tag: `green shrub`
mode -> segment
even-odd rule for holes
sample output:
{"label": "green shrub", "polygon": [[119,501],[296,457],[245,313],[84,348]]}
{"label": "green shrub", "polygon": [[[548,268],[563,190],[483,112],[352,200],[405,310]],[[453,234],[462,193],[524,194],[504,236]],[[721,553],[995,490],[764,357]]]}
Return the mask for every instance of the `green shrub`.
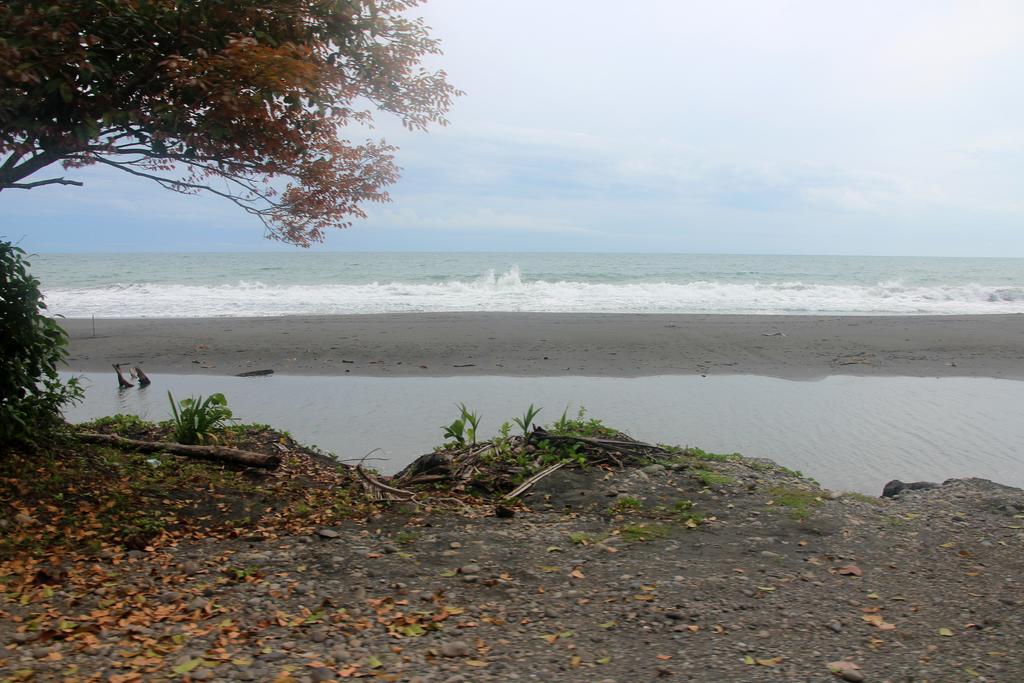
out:
{"label": "green shrub", "polygon": [[172,394],[168,391],[172,412],[173,437],[176,442],[184,444],[196,444],[210,441],[217,442],[215,431],[223,430],[227,422],[233,419],[232,412],[227,406],[227,401],[222,393],[212,394],[204,400],[203,397],[183,399],[176,404]]}
{"label": "green shrub", "polygon": [[57,322],[43,313],[46,308],[37,280],[28,272],[24,251],[7,242],[0,242],[0,444],[37,441],[61,423],[60,409],[64,405],[81,399],[82,390],[75,378],[63,384],[58,375],[57,365],[66,357],[67,335]]}

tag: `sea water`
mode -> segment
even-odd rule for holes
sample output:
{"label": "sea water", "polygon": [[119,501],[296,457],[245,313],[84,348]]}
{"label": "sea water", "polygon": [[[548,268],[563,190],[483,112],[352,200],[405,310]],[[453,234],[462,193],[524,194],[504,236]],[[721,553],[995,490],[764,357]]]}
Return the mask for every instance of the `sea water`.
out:
{"label": "sea water", "polygon": [[310,251],[273,253],[107,254],[37,255],[32,258],[32,271],[41,281],[50,312],[70,317],[215,317],[461,311],[525,311],[637,313],[827,314],[844,315],[1024,313],[1024,259],[641,254],[473,253],[347,253]]}
{"label": "sea water", "polygon": [[85,376],[86,401],[67,410],[67,419],[77,421],[118,413],[135,414],[154,421],[169,419],[168,389],[178,398],[223,391],[236,416],[247,422],[266,422],[352,462],[374,450],[370,464],[390,474],[443,441],[441,427],[457,417],[457,401],[482,414],[481,434],[492,435],[532,404],[542,406],[537,423],[552,423],[566,411],[573,417],[584,402],[588,414],[643,440],[700,447],[706,450],[768,458],[819,480],[826,487],[878,495],[888,479],[911,481],[977,476],[1024,488],[1024,423],[1019,412],[1024,403],[1024,381],[975,378],[834,377],[802,382],[755,376],[661,376],[636,378],[578,377],[452,377],[406,378],[277,376],[249,378],[154,374],[149,388],[118,391],[113,373]]}

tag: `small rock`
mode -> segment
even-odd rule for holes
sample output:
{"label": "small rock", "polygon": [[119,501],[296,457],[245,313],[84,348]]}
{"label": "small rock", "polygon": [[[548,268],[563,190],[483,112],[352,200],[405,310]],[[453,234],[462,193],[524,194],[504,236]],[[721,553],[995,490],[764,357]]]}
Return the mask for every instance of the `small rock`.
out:
{"label": "small rock", "polygon": [[861,672],[851,669],[846,669],[840,673],[841,680],[853,683],[861,683],[865,680],[864,676]]}
{"label": "small rock", "polygon": [[642,467],[641,471],[647,474],[654,474],[662,472],[666,469],[664,465],[656,463]]}
{"label": "small rock", "polygon": [[322,528],[317,530],[316,534],[322,538],[329,539],[334,539],[340,536],[339,532],[335,531],[331,529]]}
{"label": "small rock", "polygon": [[476,574],[481,571],[481,567],[476,564],[468,564],[463,566],[459,569],[459,573],[466,575]]}
{"label": "small rock", "polygon": [[905,483],[899,480],[891,480],[883,487],[882,497],[888,498],[896,496],[905,491],[914,490],[924,490],[937,488],[939,485],[933,482],[917,482]]}
{"label": "small rock", "polygon": [[840,633],[842,630],[842,624],[838,621],[834,620],[827,623],[827,628],[836,633]]}
{"label": "small rock", "polygon": [[394,554],[400,551],[397,546],[390,544],[385,544],[382,549],[385,554]]}
{"label": "small rock", "polygon": [[441,654],[446,657],[452,658],[459,657],[467,657],[470,653],[470,647],[465,641],[459,640],[453,640],[444,643],[441,647]]}
{"label": "small rock", "polygon": [[334,672],[327,668],[323,667],[312,669],[310,676],[315,683],[320,683],[337,680]]}

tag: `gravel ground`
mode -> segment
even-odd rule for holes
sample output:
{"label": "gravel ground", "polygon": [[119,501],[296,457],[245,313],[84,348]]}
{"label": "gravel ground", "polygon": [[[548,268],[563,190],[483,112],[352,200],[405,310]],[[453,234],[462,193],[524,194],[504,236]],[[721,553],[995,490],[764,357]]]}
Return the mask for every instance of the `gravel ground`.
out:
{"label": "gravel ground", "polygon": [[638,681],[1024,681],[1024,492],[982,480],[953,480],[937,488],[881,499],[829,492],[767,462],[714,462],[714,470],[658,465],[623,471],[560,471],[536,485],[512,518],[399,506],[367,520],[276,539],[213,539],[145,552],[108,553],[95,561],[90,589],[61,584],[58,570],[36,593],[2,593],[0,604],[0,681],[326,681],[360,677],[409,682],[550,681],[626,682]]}

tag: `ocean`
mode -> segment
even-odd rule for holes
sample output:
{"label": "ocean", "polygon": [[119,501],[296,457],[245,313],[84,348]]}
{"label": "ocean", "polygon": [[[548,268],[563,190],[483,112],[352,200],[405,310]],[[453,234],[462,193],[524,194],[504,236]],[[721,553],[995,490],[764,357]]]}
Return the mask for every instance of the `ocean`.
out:
{"label": "ocean", "polygon": [[845,315],[1024,313],[1024,259],[971,258],[551,253],[342,253],[314,252],[147,254],[40,254],[32,257],[32,271],[40,280],[51,313],[70,317],[216,317],[460,311]]}

